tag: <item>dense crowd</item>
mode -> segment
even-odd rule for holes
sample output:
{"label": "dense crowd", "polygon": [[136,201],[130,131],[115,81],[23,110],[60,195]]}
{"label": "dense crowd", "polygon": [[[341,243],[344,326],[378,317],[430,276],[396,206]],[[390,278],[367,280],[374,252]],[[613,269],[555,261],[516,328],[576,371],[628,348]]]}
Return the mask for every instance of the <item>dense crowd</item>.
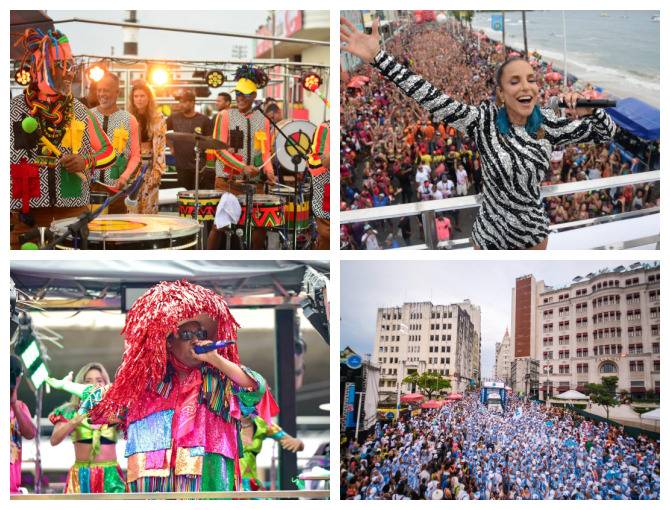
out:
{"label": "dense crowd", "polygon": [[343,445],[341,472],[341,499],[524,499],[658,499],[660,494],[660,444],[642,435],[636,438],[624,434],[622,428],[594,422],[566,409],[547,408],[537,403],[512,399],[504,412],[489,411],[473,394],[459,402],[448,404],[440,410],[424,410],[419,414],[381,427],[360,445],[353,440]]}
{"label": "dense crowd", "polygon": [[[482,176],[478,151],[475,142],[448,125],[430,123],[429,115],[367,64],[357,71],[367,82],[345,74],[341,88],[341,210],[351,210],[476,194],[482,191]],[[386,51],[458,100],[468,104],[476,104],[494,97],[494,71],[503,59],[502,46],[468,30],[456,34],[440,25],[411,25],[386,42]],[[552,158],[552,170],[542,184],[553,184],[627,174],[645,169],[644,162],[626,157],[615,145],[581,145],[556,148]],[[550,221],[554,224],[654,206],[658,204],[658,190],[647,186],[615,188],[553,198],[545,202]],[[348,249],[368,249],[409,245],[411,232],[409,218],[403,218],[398,222],[373,222],[369,224],[343,224],[341,228],[341,247]],[[545,80],[547,69],[537,54],[530,61],[537,69],[542,104],[550,97],[567,91],[559,83]],[[459,222],[456,214],[438,214],[436,224],[439,241],[453,238],[453,226]],[[594,90],[588,84],[584,90]]]}

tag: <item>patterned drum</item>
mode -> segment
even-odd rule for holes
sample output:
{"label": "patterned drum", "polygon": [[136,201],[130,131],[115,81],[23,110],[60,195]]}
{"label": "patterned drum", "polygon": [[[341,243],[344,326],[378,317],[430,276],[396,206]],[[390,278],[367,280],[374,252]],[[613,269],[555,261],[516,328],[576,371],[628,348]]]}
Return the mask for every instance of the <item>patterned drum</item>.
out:
{"label": "patterned drum", "polygon": [[283,198],[285,204],[284,207],[285,227],[292,228],[297,209],[296,228],[299,230],[304,230],[310,228],[311,194],[310,190],[304,190],[299,193],[297,207],[295,201],[295,196],[294,192],[290,187],[282,186],[275,186],[268,190],[270,194]]}
{"label": "patterned drum", "polygon": [[[196,249],[200,227],[199,223],[192,219],[164,215],[111,214],[93,220],[89,225],[88,249],[97,250],[174,249]],[[67,227],[78,219],[76,218],[67,218],[52,222],[50,229],[56,238],[67,232]],[[81,243],[79,238],[68,236],[55,249],[70,250],[79,249]]]}
{"label": "patterned drum", "polygon": [[[216,214],[216,210],[221,198],[222,192],[214,190],[199,190],[198,197],[199,197],[198,216],[198,221],[213,221]],[[195,210],[195,190],[183,191],[178,193],[178,201],[179,205],[178,209],[180,217],[190,218],[194,218]]]}
{"label": "patterned drum", "polygon": [[[280,226],[284,224],[284,207],[282,199],[271,195],[257,194],[253,196],[252,215],[252,223],[255,228],[272,228]],[[244,225],[246,213],[246,195],[236,195],[241,207],[242,213],[238,222],[239,225]]]}

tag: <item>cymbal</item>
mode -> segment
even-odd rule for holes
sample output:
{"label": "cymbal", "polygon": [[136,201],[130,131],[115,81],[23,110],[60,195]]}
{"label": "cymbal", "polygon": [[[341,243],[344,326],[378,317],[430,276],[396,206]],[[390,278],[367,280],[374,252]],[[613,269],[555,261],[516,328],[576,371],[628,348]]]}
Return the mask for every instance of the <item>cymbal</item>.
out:
{"label": "cymbal", "polygon": [[176,142],[190,142],[195,145],[197,141],[199,148],[205,150],[209,149],[218,150],[223,150],[228,148],[229,146],[223,142],[214,138],[193,133],[169,132],[166,136],[169,141]]}

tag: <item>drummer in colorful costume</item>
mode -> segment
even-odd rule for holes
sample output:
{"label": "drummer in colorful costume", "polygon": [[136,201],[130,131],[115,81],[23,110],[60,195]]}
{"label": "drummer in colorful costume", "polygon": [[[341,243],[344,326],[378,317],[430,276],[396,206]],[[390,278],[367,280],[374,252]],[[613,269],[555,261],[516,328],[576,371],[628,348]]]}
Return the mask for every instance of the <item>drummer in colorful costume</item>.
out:
{"label": "drummer in colorful costume", "polygon": [[312,207],[314,215],[316,219],[318,237],[315,249],[324,250],[329,249],[330,227],[329,215],[330,207],[330,177],[329,172],[330,148],[329,125],[327,121],[318,126],[314,134],[311,151],[308,162],[312,181]]}
{"label": "drummer in colorful costume", "polygon": [[38,227],[48,227],[52,220],[78,216],[88,209],[90,193],[89,176],[94,169],[108,167],[115,162],[115,152],[95,117],[83,104],[72,96],[71,85],[75,71],[74,62],[67,37],[59,31],[27,29],[18,42],[24,44],[25,52],[20,68],[29,71],[30,81],[23,94],[10,100],[10,198],[11,202],[10,231],[11,248],[20,247],[19,235]]}
{"label": "drummer in colorful costume", "polygon": [[[114,193],[114,189],[124,188],[140,165],[141,159],[139,124],[136,118],[126,110],[118,109],[117,100],[119,92],[119,81],[117,76],[111,73],[106,73],[97,84],[97,94],[99,105],[91,110],[107,136],[117,154],[117,160],[108,168],[95,170],[93,174],[96,181],[91,188],[95,191]],[[123,200],[116,200],[109,208],[110,213],[126,213],[127,211]],[[107,187],[112,187],[111,191]]]}
{"label": "drummer in colorful costume", "polygon": [[[160,283],[149,290],[137,300],[127,314],[124,330],[126,345],[122,364],[112,385],[96,392],[82,404],[82,410],[90,409],[89,415],[93,423],[118,422],[127,432],[126,456],[128,461],[127,481],[130,492],[186,492],[240,490],[242,486],[239,462],[241,455],[240,419],[244,416],[260,416],[268,422],[278,410],[262,376],[240,364],[236,341],[238,326],[222,297],[209,289],[183,281]],[[199,354],[194,351],[195,346],[209,344],[215,339],[232,341],[223,348]]]}
{"label": "drummer in colorful costume", "polygon": [[71,371],[67,378],[60,380],[48,378],[47,382],[52,388],[64,390],[73,395],[70,401],[56,408],[48,417],[54,426],[50,441],[52,446],[59,445],[69,434],[74,445],[76,461],[68,473],[65,489],[65,493],[108,493],[127,492],[123,473],[116,459],[116,445],[119,433],[115,425],[91,425],[85,413],[78,413],[81,401],[86,399],[96,388],[109,384],[110,380],[106,370],[100,363],[89,363],[80,369],[74,381],[71,381]]}
{"label": "drummer in colorful costume", "polygon": [[[216,167],[215,190],[240,195],[245,193],[245,187],[238,181],[243,179],[256,187],[256,193],[263,193],[264,181],[274,185],[275,179],[270,148],[271,136],[270,123],[261,112],[252,110],[257,94],[257,90],[266,86],[269,79],[265,71],[251,65],[242,65],[236,72],[235,78],[237,82],[234,92],[236,100],[236,108],[219,111],[215,119],[213,137],[227,144],[229,149],[216,151]],[[254,229],[252,248],[263,249],[265,233],[262,229]],[[220,233],[213,229],[210,235],[210,246],[218,245]]]}

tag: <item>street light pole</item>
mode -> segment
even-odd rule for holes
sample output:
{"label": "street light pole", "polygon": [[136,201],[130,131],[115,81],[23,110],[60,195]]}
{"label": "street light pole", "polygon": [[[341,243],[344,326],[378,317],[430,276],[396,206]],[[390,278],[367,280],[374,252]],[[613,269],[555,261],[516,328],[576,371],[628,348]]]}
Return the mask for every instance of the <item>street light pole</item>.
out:
{"label": "street light pole", "polygon": [[355,435],[356,441],[358,441],[359,427],[362,403],[363,396],[366,392],[356,392],[359,396],[356,424],[355,431]]}
{"label": "street light pole", "polygon": [[397,392],[396,413],[396,421],[399,417],[399,415],[400,401],[399,403],[400,395],[400,390],[402,382],[404,370],[405,360],[401,360],[401,372],[399,380],[398,378],[397,388]]}

